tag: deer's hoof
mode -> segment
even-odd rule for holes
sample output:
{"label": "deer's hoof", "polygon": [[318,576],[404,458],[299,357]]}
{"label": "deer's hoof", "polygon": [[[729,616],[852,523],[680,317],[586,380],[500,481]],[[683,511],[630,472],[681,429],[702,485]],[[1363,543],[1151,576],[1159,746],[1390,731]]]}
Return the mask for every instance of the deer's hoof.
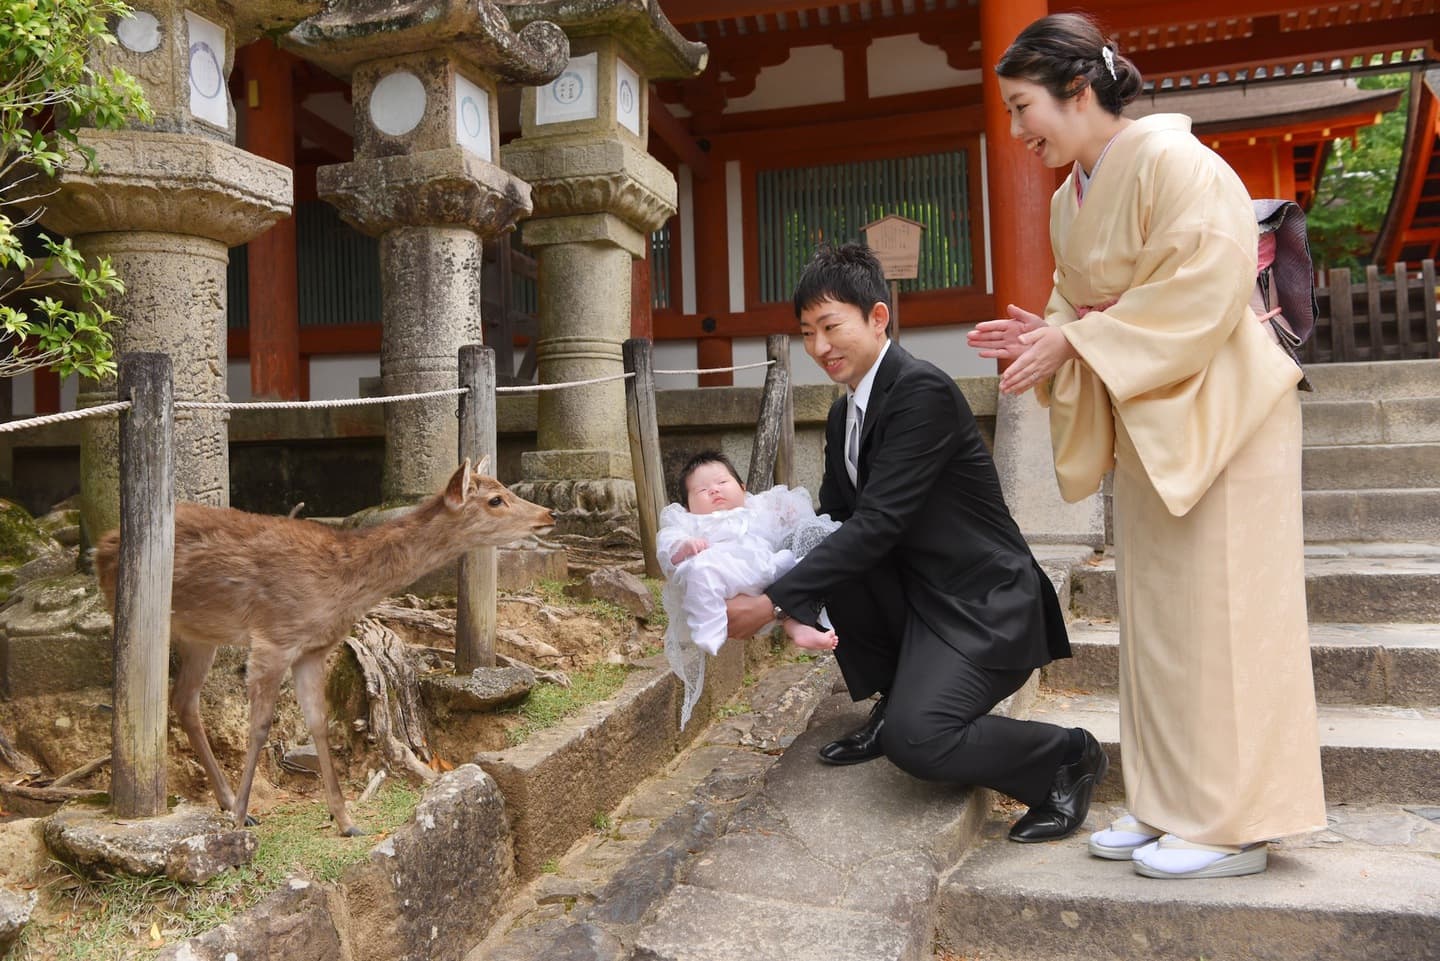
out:
{"label": "deer's hoof", "polygon": [[348,837],[356,837],[363,836],[365,832],[360,827],[352,825],[342,830],[341,835]]}
{"label": "deer's hoof", "polygon": [[259,819],[253,815],[247,813],[242,819],[237,819],[236,825],[237,829],[257,826],[261,823]]}

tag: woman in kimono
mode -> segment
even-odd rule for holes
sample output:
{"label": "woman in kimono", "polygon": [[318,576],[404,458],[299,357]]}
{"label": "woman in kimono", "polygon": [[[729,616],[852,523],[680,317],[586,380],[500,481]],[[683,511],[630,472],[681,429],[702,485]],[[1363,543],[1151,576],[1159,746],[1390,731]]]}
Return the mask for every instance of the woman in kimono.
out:
{"label": "woman in kimono", "polygon": [[1013,132],[1047,167],[1071,169],[1050,204],[1055,287],[1042,317],[1011,305],[1006,319],[980,323],[969,339],[984,356],[1012,360],[999,384],[1010,395],[1033,389],[1050,414],[1056,473],[1062,495],[1072,502],[1093,494],[1113,468],[1114,532],[1120,623],[1120,737],[1128,814],[1089,840],[1093,855],[1131,862],[1141,875],[1165,878],[1222,877],[1264,871],[1269,839],[1324,828],[1325,816],[1305,602],[1300,466],[1299,368],[1282,352],[1249,306],[1256,281],[1257,229],[1250,198],[1234,171],[1189,132],[1190,120],[1178,114],[1127,120],[1120,112],[1143,89],[1140,74],[1084,15],[1060,14],[1037,20],[1017,38],[995,67]]}

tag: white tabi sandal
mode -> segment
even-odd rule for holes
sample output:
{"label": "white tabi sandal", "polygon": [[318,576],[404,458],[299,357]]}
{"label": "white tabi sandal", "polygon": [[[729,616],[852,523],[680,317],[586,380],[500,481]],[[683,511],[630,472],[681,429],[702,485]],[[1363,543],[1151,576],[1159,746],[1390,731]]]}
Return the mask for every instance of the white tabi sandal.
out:
{"label": "white tabi sandal", "polygon": [[1132,815],[1127,814],[1110,824],[1109,828],[1091,833],[1088,844],[1088,850],[1094,856],[1111,860],[1130,860],[1138,849],[1158,839],[1163,832],[1139,821]]}
{"label": "white tabi sandal", "polygon": [[1211,845],[1189,842],[1167,833],[1152,845],[1148,845],[1134,853],[1133,864],[1136,873],[1148,877],[1164,879],[1195,879],[1234,877],[1264,872],[1268,863],[1268,843],[1263,841],[1242,847]]}

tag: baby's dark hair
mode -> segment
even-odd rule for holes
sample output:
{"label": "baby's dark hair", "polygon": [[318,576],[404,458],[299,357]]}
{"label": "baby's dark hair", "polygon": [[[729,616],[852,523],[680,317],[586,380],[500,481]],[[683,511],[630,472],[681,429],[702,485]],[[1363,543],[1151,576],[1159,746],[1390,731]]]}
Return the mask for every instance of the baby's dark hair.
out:
{"label": "baby's dark hair", "polygon": [[1113,116],[1120,116],[1125,105],[1136,99],[1143,90],[1143,76],[1132,62],[1120,54],[1116,42],[1106,37],[1091,17],[1076,13],[1060,13],[1036,20],[1023,30],[998,61],[994,71],[1001,77],[1031,81],[1043,87],[1059,101],[1070,100],[1087,86],[1093,90],[1098,104]]}
{"label": "baby's dark hair", "polygon": [[690,506],[688,500],[688,479],[697,470],[706,464],[717,463],[723,465],[740,486],[744,488],[744,482],[732,462],[722,453],[716,450],[704,450],[691,457],[682,468],[678,478],[679,502],[685,506],[688,512]]}
{"label": "baby's dark hair", "polygon": [[799,318],[803,310],[827,300],[856,306],[867,318],[876,303],[884,303],[889,307],[889,292],[879,260],[867,246],[856,243],[838,245],[820,244],[803,270],[796,287],[793,301],[795,316]]}

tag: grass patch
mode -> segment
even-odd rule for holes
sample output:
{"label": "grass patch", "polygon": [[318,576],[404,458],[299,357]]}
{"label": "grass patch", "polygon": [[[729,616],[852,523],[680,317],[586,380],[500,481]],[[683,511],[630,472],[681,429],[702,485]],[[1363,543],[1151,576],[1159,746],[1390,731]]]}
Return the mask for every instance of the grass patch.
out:
{"label": "grass patch", "polygon": [[547,683],[536,684],[524,702],[509,711],[521,716],[521,724],[507,732],[507,741],[512,746],[522,743],[536,732],[548,728],[573,715],[585,706],[607,699],[621,688],[629,669],[623,664],[598,664],[587,670],[571,674],[571,686],[567,688]]}
{"label": "grass patch", "polygon": [[542,599],[551,604],[585,612],[599,620],[610,622],[618,628],[628,630],[633,628],[636,618],[630,611],[616,604],[599,599],[585,600],[566,593],[567,583],[553,580],[540,580],[534,587]]}
{"label": "grass patch", "polygon": [[261,844],[252,863],[225,873],[198,887],[163,878],[89,877],[69,871],[42,894],[58,918],[37,920],[25,929],[15,954],[18,961],[146,958],[168,943],[189,938],[234,918],[280,886],[288,876],[299,874],[323,883],[337,880],[347,867],[365,860],[382,837],[408,821],[421,795],[407,785],[391,782],[370,801],[350,808],[358,823],[374,834],[350,839],[337,834],[322,801],[299,800],[276,807],[253,829]]}
{"label": "grass patch", "polygon": [[663,605],[662,592],[664,584],[663,580],[651,578],[643,578],[643,581],[650,592],[653,603],[653,610],[650,616],[644,619],[647,625],[656,629],[663,631],[668,628],[668,613]]}

